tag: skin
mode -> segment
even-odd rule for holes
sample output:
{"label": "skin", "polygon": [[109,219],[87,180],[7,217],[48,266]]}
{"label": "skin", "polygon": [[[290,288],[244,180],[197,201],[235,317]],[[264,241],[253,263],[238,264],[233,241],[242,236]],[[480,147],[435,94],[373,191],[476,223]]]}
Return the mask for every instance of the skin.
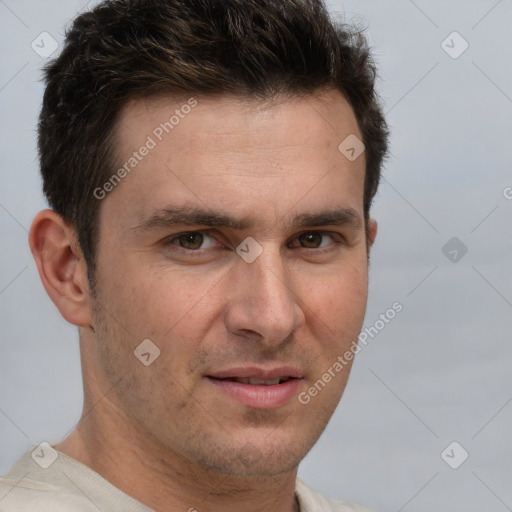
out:
{"label": "skin", "polygon": [[[77,427],[56,448],[92,468],[124,492],[159,512],[194,509],[201,511],[292,511],[298,465],[324,430],[342,395],[351,368],[347,366],[305,406],[295,397],[278,408],[256,408],[245,406],[213,385],[207,375],[232,367],[292,365],[303,375],[296,392],[307,391],[356,340],[364,319],[368,282],[368,251],[376,236],[376,221],[363,222],[364,154],[351,163],[337,148],[350,133],[361,137],[353,111],[339,91],[323,90],[303,98],[283,98],[270,104],[232,97],[196,97],[198,104],[101,202],[95,297],[91,295],[86,275],[86,266],[73,230],[51,209],[38,213],[30,231],[30,244],[44,286],[65,319],[79,327],[85,401],[83,415]],[[120,166],[145,142],[148,135],[188,98],[159,98],[131,100],[122,110],[116,129]],[[187,205],[251,222],[251,228],[171,225],[146,230],[137,228],[157,209]],[[294,216],[350,208],[360,222],[352,224],[293,227]],[[160,356],[147,367],[134,356],[134,349],[146,338],[160,348]],[[254,238],[264,251],[253,263],[246,263],[235,250],[248,235]],[[175,236],[190,231],[201,232],[189,238]]]}

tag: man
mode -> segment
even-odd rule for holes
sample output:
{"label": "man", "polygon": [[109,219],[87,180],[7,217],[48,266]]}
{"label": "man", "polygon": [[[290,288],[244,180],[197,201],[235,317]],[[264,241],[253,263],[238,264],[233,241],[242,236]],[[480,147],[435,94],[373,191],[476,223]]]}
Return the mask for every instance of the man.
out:
{"label": "man", "polygon": [[323,497],[296,478],[298,466],[324,430],[344,391],[366,307],[369,252],[378,228],[369,213],[387,149],[387,130],[374,89],[375,69],[362,35],[331,23],[321,0],[111,0],[76,18],[59,57],[46,67],[46,86],[39,126],[39,147],[44,190],[52,209],[37,214],[28,239],[45,289],[65,319],[79,328],[85,404],[79,424],[64,441],[32,447],[0,482],[0,511],[278,511],[362,511],[359,506]]}

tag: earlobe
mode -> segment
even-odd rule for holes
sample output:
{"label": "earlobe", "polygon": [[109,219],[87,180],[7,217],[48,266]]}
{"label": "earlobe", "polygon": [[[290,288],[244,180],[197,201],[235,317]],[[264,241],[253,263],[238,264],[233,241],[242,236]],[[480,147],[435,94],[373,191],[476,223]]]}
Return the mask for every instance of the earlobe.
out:
{"label": "earlobe", "polygon": [[37,214],[33,221],[29,235],[29,244],[44,288],[65,319],[72,324],[85,327],[92,325],[89,311],[90,299],[86,264],[80,249],[73,229],[64,221],[62,217],[52,210],[43,210]]}

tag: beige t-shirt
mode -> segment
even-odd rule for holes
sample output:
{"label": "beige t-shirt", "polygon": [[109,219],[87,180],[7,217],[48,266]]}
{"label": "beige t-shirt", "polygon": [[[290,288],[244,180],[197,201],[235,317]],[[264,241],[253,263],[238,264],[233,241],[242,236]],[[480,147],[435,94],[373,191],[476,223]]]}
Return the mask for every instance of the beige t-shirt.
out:
{"label": "beige t-shirt", "polygon": [[[0,512],[155,512],[115,487],[93,470],[68,456],[48,446],[39,445],[26,452],[7,474],[0,478]],[[362,507],[342,501],[330,499],[312,490],[301,479],[296,480],[296,490],[301,512],[369,512]],[[194,511],[194,504],[191,503],[190,512]]]}

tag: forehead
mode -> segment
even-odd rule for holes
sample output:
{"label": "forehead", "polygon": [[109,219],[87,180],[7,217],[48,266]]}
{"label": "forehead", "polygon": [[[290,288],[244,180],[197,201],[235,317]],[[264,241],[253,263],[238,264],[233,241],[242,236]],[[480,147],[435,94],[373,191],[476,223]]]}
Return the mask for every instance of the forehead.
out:
{"label": "forehead", "polygon": [[[184,142],[188,135],[192,135],[197,144],[216,144],[221,140],[228,143],[227,136],[238,144],[246,142],[240,149],[255,149],[262,144],[278,146],[281,141],[275,138],[276,130],[293,127],[292,131],[280,134],[287,144],[292,143],[294,137],[298,143],[306,137],[313,138],[320,133],[324,138],[326,131],[332,131],[335,139],[352,133],[361,138],[353,110],[343,95],[337,89],[325,88],[304,96],[282,95],[275,98],[262,100],[248,96],[218,95],[197,95],[161,96],[145,98],[135,98],[129,101],[122,107],[115,130],[116,138],[122,149],[130,150],[137,137],[144,131],[165,144],[177,135]],[[240,136],[237,140],[233,139],[235,130]],[[331,141],[326,139],[326,145]]]}
{"label": "forehead", "polygon": [[364,154],[352,162],[337,148],[349,136],[361,137],[354,112],[339,91],[325,90],[303,97],[282,97],[272,102],[229,96],[206,97],[198,96],[164,97],[132,100],[121,110],[115,133],[119,165],[130,171],[107,197],[108,208],[122,209],[131,222],[146,218],[153,210],[174,204],[233,212],[243,217],[260,215],[271,222],[292,209],[299,214],[339,205],[361,211],[365,168]]}

